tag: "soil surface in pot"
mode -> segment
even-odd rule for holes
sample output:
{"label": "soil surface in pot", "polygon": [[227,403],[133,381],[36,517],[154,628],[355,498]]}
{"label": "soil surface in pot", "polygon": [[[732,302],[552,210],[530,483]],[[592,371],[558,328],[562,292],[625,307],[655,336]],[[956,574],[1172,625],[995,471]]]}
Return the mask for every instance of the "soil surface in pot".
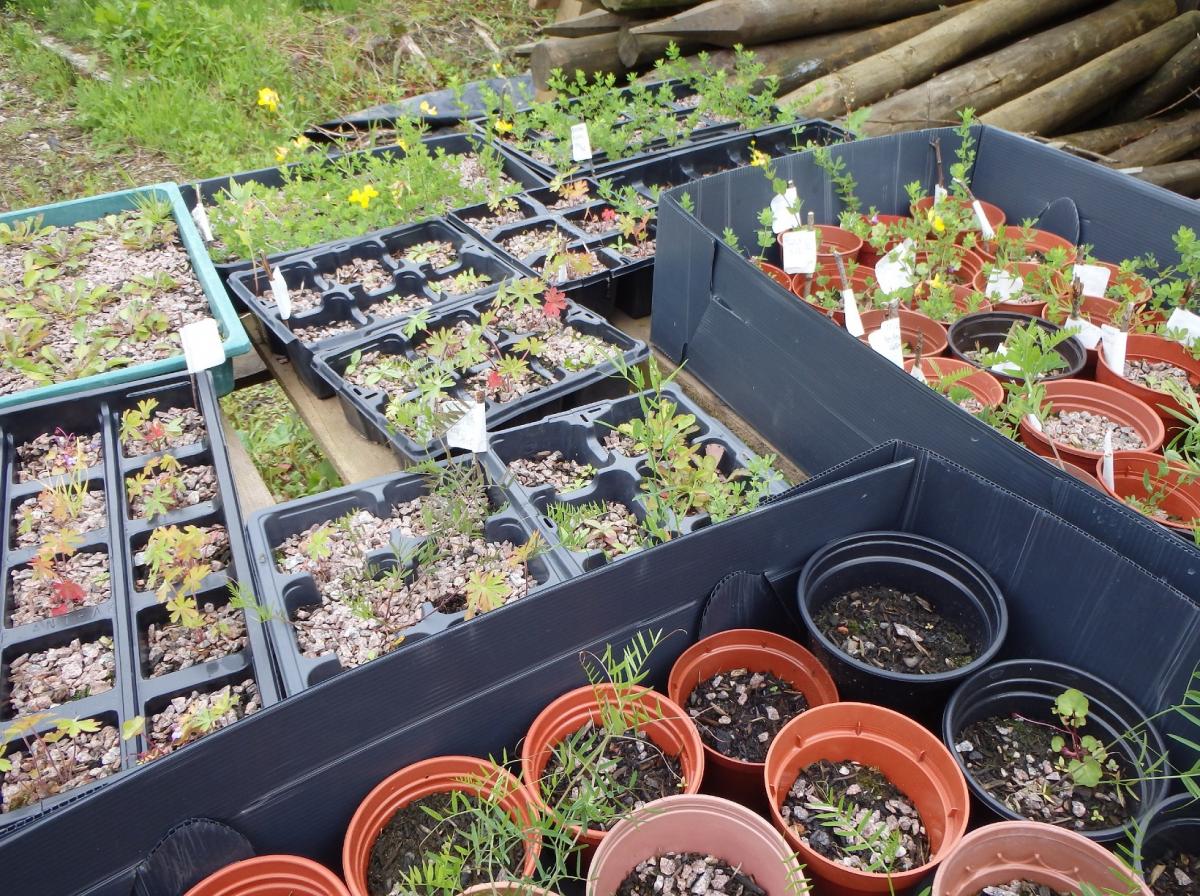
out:
{"label": "soil surface in pot", "polygon": [[468,377],[463,384],[477,401],[488,401],[499,404],[503,404],[544,389],[551,385],[551,381],[536,371],[528,367],[518,374],[508,376],[502,375],[494,368],[490,367]]}
{"label": "soil surface in pot", "polygon": [[656,254],[656,239],[646,239],[644,240],[632,240],[617,244],[616,249],[625,257],[631,259],[640,259],[652,257]]}
{"label": "soil surface in pot", "polygon": [[[193,565],[207,565],[206,575],[226,570],[230,560],[230,544],[227,530],[222,524],[207,526],[186,525],[181,527],[173,526],[161,527],[153,531],[147,543],[159,537],[156,533],[163,533],[167,536],[176,536],[178,540],[187,542],[188,562]],[[140,591],[153,591],[163,584],[163,577],[169,570],[156,573],[152,566],[147,564],[146,551],[144,547],[133,555],[136,566],[135,587]],[[162,545],[172,547],[172,538],[163,537]]]}
{"label": "soil surface in pot", "polygon": [[213,500],[218,492],[215,469],[208,465],[182,466],[170,454],[152,460],[138,473],[126,478],[126,489],[131,519],[152,518]]}
{"label": "soil surface in pot", "polygon": [[515,459],[508,464],[508,469],[519,483],[527,488],[534,488],[550,485],[560,492],[568,492],[582,488],[591,482],[597,471],[589,464],[585,465],[566,458],[561,451],[540,451],[529,457]]}
{"label": "soil surface in pot", "polygon": [[1017,879],[1000,884],[989,885],[980,890],[977,896],[1073,896],[1070,892],[1058,891],[1042,884],[1022,879]]}
{"label": "soil surface in pot", "polygon": [[137,457],[154,452],[184,447],[201,441],[206,433],[204,418],[194,407],[157,410],[157,401],[152,399],[153,407],[144,414],[141,409],[125,411],[122,416],[120,440],[126,457]]}
{"label": "soil surface in pot", "polygon": [[468,224],[485,233],[489,232],[501,227],[520,222],[526,218],[526,213],[515,202],[511,207],[507,207],[502,204],[494,210],[490,209],[485,213],[472,216],[466,216],[462,219]]}
{"label": "soil surface in pot", "polygon": [[201,616],[199,626],[189,627],[173,622],[148,624],[146,633],[147,659],[151,677],[158,676],[233,654],[244,649],[246,641],[245,613],[227,603],[217,607],[207,602],[200,610]]}
{"label": "soil surface in pot", "polygon": [[1196,896],[1200,891],[1200,852],[1185,853],[1175,850],[1167,853],[1146,870],[1147,882],[1157,896]]}
{"label": "soil surface in pot", "polygon": [[767,896],[766,892],[756,884],[753,878],[719,858],[697,853],[680,853],[670,852],[641,861],[622,881],[616,891],[616,896],[706,896]]}
{"label": "soil surface in pot", "polygon": [[581,332],[572,326],[551,327],[551,331],[544,339],[544,344],[538,357],[544,365],[561,367],[570,372],[582,371],[598,365],[609,359],[618,353],[612,345],[595,336]]}
{"label": "soil surface in pot", "polygon": [[176,696],[159,712],[149,717],[146,723],[146,736],[151,745],[150,749],[138,755],[139,764],[160,758],[214,731],[222,729],[259,710],[261,702],[254,679],[246,679],[240,683],[229,685],[211,692],[192,691],[189,695]]}
{"label": "soil surface in pot", "polygon": [[[568,282],[583,278],[606,270],[600,258],[593,251],[573,251],[561,255],[549,256],[541,261],[537,268],[547,279],[553,278],[555,282]],[[545,266],[553,258],[557,258],[557,267],[553,270],[547,270]]]}
{"label": "soil surface in pot", "polygon": [[[628,729],[619,735],[606,737],[604,730],[590,722],[553,748],[539,784],[546,804],[551,807],[570,804],[588,792],[603,794],[603,805],[613,810],[608,821],[591,820],[590,826],[607,831],[618,818],[659,798],[684,792],[685,783],[679,758],[667,755],[643,730]],[[589,761],[603,745],[603,758],[598,762]]]}
{"label": "soil surface in pot", "polygon": [[696,725],[703,742],[721,754],[743,761],[758,763],[764,762],[770,744],[783,725],[810,707],[806,698],[790,684],[772,673],[751,672],[747,669],[734,669],[711,677],[698,685],[688,697],[685,707]]}
{"label": "soil surface in pot", "polygon": [[19,655],[11,661],[7,678],[10,705],[13,715],[47,710],[65,703],[109,691],[113,686],[115,675],[115,663],[112,640],[109,636],[103,636],[87,642],[77,638],[65,645]]}
{"label": "soil surface in pot", "polygon": [[311,344],[343,334],[355,331],[359,326],[354,320],[335,320],[327,323],[319,323],[306,326],[292,327],[292,334],[303,343]]}
{"label": "soil surface in pot", "polygon": [[50,477],[82,470],[100,463],[102,456],[101,434],[77,435],[57,429],[52,433],[43,434],[30,441],[16,447],[16,482],[24,482],[44,480]]}
{"label": "soil surface in pot", "polygon": [[9,623],[16,626],[51,617],[62,616],[71,611],[100,604],[109,599],[111,576],[108,566],[108,555],[102,551],[87,551],[64,556],[58,553],[50,560],[46,572],[39,572],[30,565],[13,570],[11,577],[12,608]]}
{"label": "soil surface in pot", "polygon": [[983,403],[973,396],[959,400],[957,404],[960,408],[973,415],[981,414],[984,409]]}
{"label": "soil surface in pot", "polygon": [[[307,312],[322,308],[324,304],[324,294],[316,289],[306,286],[293,289],[289,287],[289,297],[292,303],[292,315]],[[277,306],[268,291],[260,294],[262,301],[271,308],[277,310]]]}
{"label": "soil surface in pot", "polygon": [[[437,269],[446,268],[455,262],[458,256],[453,244],[447,241],[435,240],[415,244],[405,249],[400,256],[400,260],[415,265],[426,265]],[[519,214],[512,220],[519,220]]]}
{"label": "soil surface in pot", "polygon": [[641,547],[639,522],[627,506],[619,502],[605,501],[601,505],[602,512],[586,518],[575,518],[569,531],[564,532],[559,529],[559,538],[570,551],[601,551],[609,558],[636,551]]}
{"label": "soil surface in pot", "polygon": [[107,510],[103,488],[89,489],[86,481],[68,480],[24,500],[17,507],[13,517],[14,547],[25,548],[32,547],[61,534],[73,533],[77,535],[105,528],[107,524]]}
{"label": "soil surface in pot", "polygon": [[521,231],[500,240],[500,245],[508,252],[516,258],[525,258],[548,249],[557,244],[561,244],[572,238],[569,234],[554,227],[543,227]]}
{"label": "soil surface in pot", "polygon": [[429,298],[421,294],[398,293],[389,296],[381,301],[375,302],[367,306],[366,313],[380,319],[387,319],[416,312],[433,304]]}
{"label": "soil surface in pot", "polygon": [[120,769],[121,752],[119,731],[111,725],[102,725],[94,732],[83,731],[73,737],[50,742],[32,735],[27,742],[17,741],[11,744],[5,756],[12,764],[0,779],[1,812],[13,811],[33,804],[46,797],[65,792],[108,776]]}
{"label": "soil surface in pot", "polygon": [[1063,411],[1050,415],[1043,425],[1044,434],[1053,441],[1080,449],[1097,452],[1103,451],[1105,433],[1111,430],[1113,451],[1142,449],[1146,446],[1135,427],[1119,424],[1105,416],[1081,410],[1077,411]]}
{"label": "soil surface in pot", "polygon": [[[1066,772],[1065,759],[1051,746],[1058,729],[1049,726],[1050,719],[1031,721],[1015,718],[991,717],[970,724],[960,732],[954,747],[972,778],[994,798],[1022,817],[1080,831],[1118,827],[1126,823],[1130,814],[1109,774],[1096,788],[1077,787]],[[1131,777],[1133,773],[1122,769],[1122,777]],[[1125,797],[1125,804],[1137,802]]]}
{"label": "soil surface in pot", "polygon": [[591,236],[601,236],[616,231],[618,227],[615,212],[611,207],[607,206],[598,210],[594,209],[575,219],[572,222],[576,228]]}
{"label": "soil surface in pot", "polygon": [[593,200],[589,186],[581,182],[577,184],[568,184],[564,187],[562,192],[558,193],[559,198],[552,203],[545,204],[545,208],[550,211],[565,211],[585,205]]}
{"label": "soil surface in pot", "polygon": [[330,275],[330,279],[344,286],[359,285],[366,291],[371,292],[377,291],[390,284],[392,280],[390,271],[378,259],[362,258],[355,258],[341,265]]}
{"label": "soil surface in pot", "polygon": [[1194,392],[1188,372],[1184,369],[1165,361],[1154,361],[1147,359],[1129,359],[1126,363],[1124,376],[1127,380],[1157,391],[1166,391],[1164,383],[1171,382],[1188,393]]}
{"label": "soil surface in pot", "polygon": [[918,594],[905,592],[885,585],[877,584],[853,589],[825,603],[815,615],[815,622],[819,630],[846,654],[872,666],[894,672],[913,674],[932,674],[963,667],[975,659],[979,650],[960,626],[938,613],[933,604]]}
{"label": "soil surface in pot", "polygon": [[[419,868],[428,857],[439,854],[447,847],[452,851],[471,848],[469,836],[475,811],[491,814],[497,808],[467,793],[437,793],[411,801],[397,811],[382,829],[371,850],[367,871],[367,883],[370,896],[387,896],[409,892],[405,879],[406,873]],[[484,869],[469,863],[463,867],[459,890],[488,881],[515,878],[514,870],[519,871],[523,854],[523,845],[515,843],[502,867],[494,867],[491,860]]]}
{"label": "soil surface in pot", "polygon": [[803,769],[783,801],[780,814],[801,842],[826,858],[854,869],[896,873],[913,869],[926,863],[931,853],[931,846],[921,818],[914,804],[878,769],[852,761],[835,762],[820,760]]}

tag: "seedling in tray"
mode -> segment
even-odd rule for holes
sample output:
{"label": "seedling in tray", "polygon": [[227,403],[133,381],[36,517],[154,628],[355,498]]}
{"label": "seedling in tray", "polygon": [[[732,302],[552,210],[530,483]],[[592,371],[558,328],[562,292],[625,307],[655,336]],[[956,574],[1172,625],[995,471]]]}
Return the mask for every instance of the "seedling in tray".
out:
{"label": "seedling in tray", "polygon": [[126,457],[136,457],[156,451],[181,448],[199,441],[204,437],[205,430],[203,418],[195,408],[188,407],[160,410],[157,398],[141,399],[135,408],[126,409],[121,415],[120,430],[120,440]]}

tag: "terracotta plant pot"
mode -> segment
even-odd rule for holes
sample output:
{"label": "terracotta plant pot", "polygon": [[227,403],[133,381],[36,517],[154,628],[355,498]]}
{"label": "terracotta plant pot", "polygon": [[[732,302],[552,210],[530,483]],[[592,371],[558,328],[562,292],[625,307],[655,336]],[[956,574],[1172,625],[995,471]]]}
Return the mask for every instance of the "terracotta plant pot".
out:
{"label": "terracotta plant pot", "polygon": [[985,260],[972,249],[964,250],[954,277],[958,282],[968,285],[973,284],[976,277],[982,270]]}
{"label": "terracotta plant pot", "polygon": [[1117,265],[1101,261],[1092,261],[1091,264],[1107,268],[1110,272],[1109,285],[1103,298],[1112,301],[1114,295],[1113,286],[1122,285],[1128,287],[1138,304],[1145,304],[1153,299],[1153,289],[1145,278],[1135,273],[1129,272],[1121,272]]}
{"label": "terracotta plant pot", "polygon": [[[1024,303],[1003,300],[988,293],[987,286],[989,276],[982,268],[973,281],[974,288],[984,294],[985,298],[991,303],[994,310],[1041,317],[1046,311],[1048,300]],[[1067,301],[1069,297],[1069,286],[1060,274],[1054,273],[1051,278],[1051,282],[1056,300],[1062,302]],[[1015,265],[1016,273],[1024,278],[1039,271],[1040,265],[1022,262]],[[1013,268],[1011,266],[1005,269],[1011,272]]]}
{"label": "terracotta plant pot", "polygon": [[287,855],[265,855],[234,863],[219,870],[187,891],[186,896],[348,896],[348,891],[340,878],[324,866],[303,857]]}
{"label": "terracotta plant pot", "polygon": [[[1120,307],[1119,303],[1108,299],[1092,297],[1083,297],[1080,303],[1080,317],[1096,325],[1111,324]],[[1057,308],[1048,305],[1044,317],[1059,326],[1063,325],[1070,311],[1070,303],[1069,299],[1064,303],[1059,303]],[[1086,349],[1087,359],[1081,376],[1089,379],[1094,378],[1098,356],[1098,348]]]}
{"label": "terracotta plant pot", "polygon": [[[953,305],[957,312],[955,319],[969,313],[979,313],[992,310],[993,306],[973,287],[961,284],[955,284],[952,288],[952,299]],[[947,321],[935,318],[922,308],[922,299],[917,299],[905,306],[928,316],[935,320],[942,326],[947,329],[953,321]]]}
{"label": "terracotta plant pot", "polygon": [[487,883],[478,884],[463,891],[459,896],[490,896],[494,894],[498,896],[560,896],[553,891],[538,887],[523,881],[499,881]]}
{"label": "terracotta plant pot", "polygon": [[1066,461],[1059,461],[1049,456],[1046,460],[1052,465],[1066,472],[1075,478],[1087,484],[1102,493],[1106,491],[1094,472],[1094,468],[1090,470]]}
{"label": "terracotta plant pot", "polygon": [[[980,200],[985,216],[994,231],[998,231],[1005,223],[1007,219],[1004,211],[994,204]],[[934,200],[934,196],[927,196],[911,204],[912,217],[926,216],[928,209],[932,207]],[[950,198],[944,201],[956,202],[966,206],[970,213],[970,203]],[[973,212],[971,212],[973,221],[974,221]]]}
{"label": "terracotta plant pot", "polygon": [[[1190,351],[1180,343],[1159,336],[1143,334],[1130,334],[1127,341],[1126,361],[1137,360],[1164,361],[1186,370],[1192,387],[1200,387],[1200,362],[1193,358]],[[1097,381],[1120,389],[1138,398],[1155,410],[1162,417],[1169,438],[1182,428],[1182,424],[1169,410],[1183,412],[1184,408],[1173,398],[1165,393],[1131,381],[1113,371],[1108,365],[1101,345],[1096,371]]]}
{"label": "terracotta plant pot", "polygon": [[[1052,249],[1062,249],[1066,251],[1068,263],[1076,259],[1076,246],[1067,239],[1047,231],[1031,229],[1028,238],[1023,245],[1025,255],[1038,252],[1044,255]],[[995,261],[998,246],[996,242],[980,240],[974,248],[975,252],[986,261]],[[1019,239],[1022,234],[1022,228],[1013,226],[1003,227],[1003,232],[1009,241]],[[998,234],[1002,231],[996,228]]]}
{"label": "terracotta plant pot", "polygon": [[[1111,386],[1085,380],[1063,379],[1044,384],[1047,400],[1053,413],[1064,411],[1085,411],[1100,415],[1118,424],[1132,427],[1139,435],[1146,451],[1154,452],[1161,448],[1165,434],[1162,421],[1156,413],[1142,401]],[[1102,452],[1072,446],[1057,440],[1054,444],[1060,457],[1085,469],[1094,468]],[[1019,423],[1021,442],[1036,454],[1051,457],[1055,455],[1048,438],[1023,419]]]}
{"label": "terracotta plant pot", "polygon": [[[913,357],[919,333],[924,336],[922,356],[936,356],[945,352],[948,344],[946,330],[936,321],[924,314],[902,308],[899,313],[902,344],[905,358]],[[882,309],[864,310],[860,315],[864,330],[861,340],[865,343],[869,335],[881,327],[888,313]]]}
{"label": "terracotta plant pot", "polygon": [[[415,800],[441,793],[459,791],[477,796],[502,795],[498,803],[517,821],[530,820],[533,815],[526,793],[514,776],[488,761],[469,756],[439,756],[409,765],[386,778],[368,793],[354,813],[344,838],[342,852],[343,872],[351,896],[369,896],[367,873],[371,852],[381,832],[397,811]],[[533,838],[527,846],[522,874],[531,876],[536,868],[540,842]]]}
{"label": "terracotta plant pot", "polygon": [[[930,732],[902,714],[867,703],[834,703],[814,708],[790,721],[775,739],[766,758],[765,781],[772,818],[819,887],[817,891],[829,894],[879,894],[904,890],[916,884],[953,850],[966,831],[969,812],[968,788],[956,761],[943,744]],[[798,774],[809,765],[822,759],[835,762],[850,760],[876,768],[915,805],[924,824],[931,847],[930,861],[916,869],[889,875],[863,872],[831,860],[802,843],[799,836],[786,824],[779,810]]]}
{"label": "terracotta plant pot", "polygon": [[790,289],[792,280],[792,275],[786,274],[781,268],[762,261],[758,261],[756,266],[762,271],[786,289]]}
{"label": "terracotta plant pot", "polygon": [[1043,885],[1052,891],[1078,893],[1082,884],[1092,884],[1100,892],[1153,896],[1148,887],[1104,847],[1073,832],[1048,824],[1024,821],[1007,821],[984,826],[967,835],[943,861],[935,874],[931,896],[961,896],[978,893],[986,887],[1020,879]]}
{"label": "terracotta plant pot", "polygon": [[[948,333],[949,350],[952,356],[980,367],[963,353],[979,347],[993,351],[1004,341],[1013,325],[1026,325],[1031,321],[1051,333],[1059,332],[1059,328],[1045,320],[1027,315],[1009,312],[992,311],[965,315],[950,326]],[[1059,343],[1054,349],[1064,360],[1066,366],[1043,378],[1043,382],[1077,376],[1086,361],[1086,353],[1081,343],[1073,338]],[[1002,382],[1016,382],[1018,378],[993,370],[987,371]]]}
{"label": "terracotta plant pot", "polygon": [[1148,821],[1135,831],[1132,853],[1135,859],[1135,869],[1144,879],[1148,879],[1156,863],[1167,853],[1173,851],[1195,851],[1200,848],[1200,805],[1189,794],[1183,793],[1170,798],[1153,807],[1147,817]]}
{"label": "terracotta plant pot", "polygon": [[[968,370],[972,372],[956,382],[956,385],[962,385],[986,408],[998,408],[1005,399],[1004,389],[998,380],[987,372],[959,359],[943,357],[921,358],[921,369],[928,382],[939,377],[956,373],[961,370]],[[911,372],[915,362],[913,358],[905,361],[905,371]]]}
{"label": "terracotta plant pot", "polygon": [[587,879],[586,896],[612,896],[625,878],[640,862],[667,852],[696,853],[717,857],[749,876],[768,894],[803,893],[806,882],[802,868],[784,839],[768,822],[745,807],[731,801],[708,795],[676,795],[653,801],[616,824],[595,853]]}
{"label": "terracotta plant pot", "polygon": [[[798,274],[792,276],[790,288],[793,294],[816,309],[834,318],[840,325],[844,325],[844,312],[841,308],[835,309],[826,308],[815,300],[813,293],[818,290],[818,286],[808,287],[808,282],[814,275]],[[854,274],[850,276],[850,285],[854,292],[860,308],[869,307],[876,285],[873,272],[859,266]],[[816,275],[820,283],[827,285],[831,283],[837,284],[840,290],[841,281],[836,268],[830,273],[823,264]],[[805,295],[807,287],[809,294]]]}
{"label": "terracotta plant pot", "polygon": [[[698,684],[718,674],[736,669],[775,674],[804,695],[810,707],[838,701],[837,689],[828,672],[815,656],[794,641],[774,633],[755,629],[732,629],[702,639],[683,652],[672,667],[667,694],[676,704],[686,707],[689,696]],[[705,743],[705,791],[752,806],[763,800],[762,783],[763,763],[745,761],[722,754]]]}
{"label": "terracotta plant pot", "polygon": [[[540,783],[555,746],[590,722],[601,723],[601,708],[597,699],[611,700],[615,689],[610,685],[593,686],[589,685],[568,692],[547,705],[532,723],[522,743],[520,756],[522,780],[528,798],[540,809],[547,809],[541,790]],[[639,725],[652,742],[668,755],[680,758],[685,793],[698,793],[704,774],[704,749],[697,730],[685,710],[667,697],[652,690],[640,688],[632,699],[638,713],[654,716],[653,720]],[[590,828],[579,833],[579,840],[591,848],[599,845],[607,835],[605,831]]]}
{"label": "terracotta plant pot", "polygon": [[[857,257],[859,263],[873,268],[874,264],[878,262],[885,254],[899,244],[899,240],[890,240],[881,252],[871,245],[868,241],[864,240],[863,245]],[[908,220],[908,216],[898,215],[878,214],[872,219],[862,216],[869,224],[880,223],[890,226]]]}
{"label": "terracotta plant pot", "polygon": [[[1113,461],[1114,485],[1111,489],[1105,482],[1104,489],[1109,495],[1124,503],[1127,498],[1142,500],[1147,498],[1145,479],[1148,475],[1152,490],[1156,492],[1165,489],[1166,493],[1159,506],[1162,511],[1178,520],[1146,516],[1151,520],[1169,528],[1191,536],[1195,520],[1200,520],[1200,480],[1189,477],[1185,468],[1178,464],[1169,464],[1165,477],[1158,472],[1165,459],[1161,455],[1142,451],[1114,452]],[[1103,480],[1101,468],[1102,461],[1097,461],[1095,467],[1097,476]]]}
{"label": "terracotta plant pot", "polygon": [[[850,231],[835,225],[813,225],[818,234],[817,258],[818,264],[835,264],[835,256],[840,255],[844,263],[856,260],[864,244],[863,240]],[[775,236],[778,244],[782,247],[783,241],[783,233]]]}

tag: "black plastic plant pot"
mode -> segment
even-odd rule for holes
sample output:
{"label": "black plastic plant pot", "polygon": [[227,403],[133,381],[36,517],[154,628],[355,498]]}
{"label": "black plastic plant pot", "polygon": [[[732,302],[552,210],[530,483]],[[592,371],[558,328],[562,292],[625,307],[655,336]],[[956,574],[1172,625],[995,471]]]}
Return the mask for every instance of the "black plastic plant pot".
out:
{"label": "black plastic plant pot", "polygon": [[[1182,852],[1194,855],[1200,854],[1200,803],[1189,794],[1183,793],[1169,798],[1151,808],[1145,817],[1144,823],[1135,830],[1132,850],[1135,871],[1153,887],[1150,877],[1159,863],[1170,855]],[[1163,873],[1170,874],[1165,868]]]}
{"label": "black plastic plant pot", "polygon": [[[830,542],[808,558],[796,584],[799,611],[815,653],[828,668],[843,699],[876,703],[901,711],[924,723],[936,722],[945,698],[958,684],[993,660],[1007,635],[1008,615],[1003,595],[992,577],[975,561],[945,544],[906,532],[884,531],[856,534]],[[870,586],[883,586],[914,593],[932,605],[937,615],[957,626],[972,644],[974,659],[959,668],[926,674],[906,673],[882,669],[849,655],[820,629],[816,620],[825,605],[852,590]]]}
{"label": "black plastic plant pot", "polygon": [[[1147,716],[1129,697],[1108,683],[1084,671],[1064,663],[1027,659],[1012,659],[990,665],[964,681],[947,702],[941,725],[941,737],[963,770],[975,804],[972,813],[974,819],[1020,820],[1024,817],[993,796],[975,779],[955,745],[963,742],[962,732],[974,723],[991,718],[1010,719],[1015,713],[1037,722],[1054,723],[1053,709],[1056,698],[1070,687],[1081,691],[1089,701],[1087,724],[1079,732],[1094,735],[1111,750],[1118,750],[1129,774],[1140,779],[1132,784],[1134,805],[1141,807],[1129,824],[1144,824],[1153,808],[1163,799],[1168,787],[1163,770],[1148,771],[1147,764],[1166,754],[1165,745],[1154,723],[1143,723]],[[1131,825],[1077,831],[1097,842],[1111,842],[1126,836]],[[1136,729],[1138,738],[1121,736]]]}
{"label": "black plastic plant pot", "polygon": [[[948,337],[952,355],[977,367],[982,366],[966,353],[982,349],[994,352],[1006,338],[1013,325],[1025,326],[1031,321],[1050,335],[1060,333],[1061,328],[1041,318],[1009,312],[991,311],[965,315],[950,325]],[[1054,349],[1063,359],[1067,365],[1042,378],[1046,380],[1065,379],[1079,374],[1087,360],[1087,352],[1077,338],[1071,337],[1059,343]],[[987,371],[1003,382],[1018,382],[1019,379],[994,368]]]}

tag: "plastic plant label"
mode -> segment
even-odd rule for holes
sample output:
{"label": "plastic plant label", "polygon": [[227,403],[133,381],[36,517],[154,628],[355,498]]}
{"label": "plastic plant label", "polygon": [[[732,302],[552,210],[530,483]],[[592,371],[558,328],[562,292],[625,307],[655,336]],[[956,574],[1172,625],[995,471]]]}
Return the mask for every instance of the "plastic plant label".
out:
{"label": "plastic plant label", "polygon": [[995,232],[988,220],[982,205],[979,200],[973,200],[972,205],[983,238],[989,240],[995,238]]}
{"label": "plastic plant label", "polygon": [[570,133],[572,160],[578,162],[589,161],[594,157],[586,122],[580,122],[571,126]]}
{"label": "plastic plant label", "polygon": [[993,271],[989,276],[985,289],[986,295],[990,298],[995,298],[1005,301],[1020,293],[1024,285],[1022,277],[1012,275],[1004,271]]}
{"label": "plastic plant label", "polygon": [[879,330],[868,335],[868,342],[875,351],[887,358],[901,368],[904,364],[900,323],[899,318],[893,318],[884,321]]}
{"label": "plastic plant label", "polygon": [[853,336],[857,338],[864,335],[865,329],[862,323],[854,292],[849,288],[841,290],[845,320],[845,329]]}
{"label": "plastic plant label", "polygon": [[934,185],[934,206],[939,205],[948,197],[948,192],[943,185],[939,183]]}
{"label": "plastic plant label", "polygon": [[[1020,370],[1019,366],[1006,360],[1001,360],[990,368],[993,371],[1006,374],[1019,374]],[[997,348],[995,353],[1002,358],[1006,357],[1007,349],[1006,344],[1002,342]]]}
{"label": "plastic plant label", "polygon": [[782,246],[783,268],[784,272],[790,274],[811,274],[815,272],[817,260],[817,234],[813,229],[787,231],[781,237]]}
{"label": "plastic plant label", "polygon": [[201,235],[204,242],[209,243],[214,242],[214,238],[208,216],[198,191],[196,204],[191,211],[191,215],[195,224]]}
{"label": "plastic plant label", "polygon": [[293,306],[288,289],[280,268],[275,267],[272,272],[270,283],[271,292],[281,319],[286,321],[292,316]]}
{"label": "plastic plant label", "polygon": [[1086,320],[1077,318],[1067,318],[1063,324],[1063,329],[1071,332],[1083,344],[1086,349],[1092,350],[1096,348],[1103,336],[1102,328]]}
{"label": "plastic plant label", "polygon": [[879,260],[875,266],[875,271],[878,288],[883,294],[887,295],[912,286],[914,281],[914,274],[909,259],[909,253],[912,247],[911,241],[905,240]]}
{"label": "plastic plant label", "polygon": [[1176,307],[1172,312],[1167,321],[1167,331],[1178,330],[1186,332],[1184,344],[1191,344],[1200,338],[1200,316],[1183,308]]}
{"label": "plastic plant label", "polygon": [[1125,363],[1128,334],[1104,323],[1101,327],[1102,332],[1103,354],[1106,363],[1113,372],[1120,376],[1125,377]]}
{"label": "plastic plant label", "polygon": [[569,278],[569,273],[568,266],[565,262],[559,266],[555,273],[555,282],[560,284],[566,282]]}
{"label": "plastic plant label", "polygon": [[914,364],[910,374],[913,378],[924,384],[927,384],[927,379],[922,370],[920,364]]}
{"label": "plastic plant label", "polygon": [[451,448],[463,449],[478,453],[488,450],[488,436],[486,427],[485,404],[472,401],[466,405],[466,411],[448,430],[446,436],[447,445]]}
{"label": "plastic plant label", "polygon": [[1109,488],[1115,490],[1115,478],[1113,464],[1112,430],[1110,429],[1105,432],[1103,444],[1101,468],[1101,478],[1103,483]]}
{"label": "plastic plant label", "polygon": [[217,366],[225,361],[225,352],[217,322],[212,318],[205,318],[183,326],[178,330],[184,353],[187,370],[191,375]]}
{"label": "plastic plant label", "polygon": [[1082,286],[1082,292],[1084,296],[1100,298],[1104,297],[1109,283],[1111,272],[1108,268],[1100,265],[1077,264],[1073,265],[1073,277],[1079,280]]}
{"label": "plastic plant label", "polygon": [[803,225],[800,216],[795,210],[799,204],[799,198],[795,186],[789,186],[783,194],[776,194],[770,204],[772,216],[772,228],[774,233],[778,234],[797,229]]}
{"label": "plastic plant label", "polygon": [[1043,427],[1040,421],[1035,414],[1031,413],[1026,415],[1026,421],[1030,427],[1039,433],[1043,433]]}

